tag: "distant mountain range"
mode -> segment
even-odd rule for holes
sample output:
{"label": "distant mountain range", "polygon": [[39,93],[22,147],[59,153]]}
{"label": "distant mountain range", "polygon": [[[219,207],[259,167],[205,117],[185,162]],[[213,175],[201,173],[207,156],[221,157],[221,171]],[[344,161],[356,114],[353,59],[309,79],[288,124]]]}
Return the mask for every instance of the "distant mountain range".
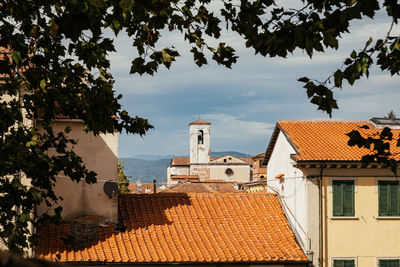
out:
{"label": "distant mountain range", "polygon": [[[170,163],[171,157],[188,157],[188,155],[179,156],[173,155],[164,155],[142,154],[136,154],[129,158],[119,158],[119,160],[124,162],[123,169],[125,174],[130,181],[134,182],[139,181],[147,183],[151,183],[153,180],[157,180],[157,183],[161,183],[166,182],[167,167]],[[229,154],[236,157],[251,157],[251,155],[235,151],[223,151],[221,152],[211,152],[211,157],[220,157]]]}
{"label": "distant mountain range", "polygon": [[[173,157],[189,157],[189,155],[175,155],[171,154],[167,155],[145,154],[135,154],[130,157],[131,158],[146,160],[153,160],[166,159],[170,159]],[[251,155],[235,151],[223,151],[221,152],[211,152],[211,157],[219,157],[229,154],[236,157],[251,157]]]}

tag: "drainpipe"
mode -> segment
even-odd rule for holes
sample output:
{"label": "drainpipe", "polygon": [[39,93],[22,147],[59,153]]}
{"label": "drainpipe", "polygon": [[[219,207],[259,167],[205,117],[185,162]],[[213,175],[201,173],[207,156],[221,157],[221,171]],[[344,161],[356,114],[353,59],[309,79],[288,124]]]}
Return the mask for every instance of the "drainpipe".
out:
{"label": "drainpipe", "polygon": [[319,241],[320,239],[319,246],[319,261],[320,265],[318,266],[322,267],[324,266],[323,243],[323,207],[322,203],[323,199],[322,192],[323,172],[323,170],[325,167],[325,163],[322,163],[321,166],[319,178],[319,234],[320,232]]}

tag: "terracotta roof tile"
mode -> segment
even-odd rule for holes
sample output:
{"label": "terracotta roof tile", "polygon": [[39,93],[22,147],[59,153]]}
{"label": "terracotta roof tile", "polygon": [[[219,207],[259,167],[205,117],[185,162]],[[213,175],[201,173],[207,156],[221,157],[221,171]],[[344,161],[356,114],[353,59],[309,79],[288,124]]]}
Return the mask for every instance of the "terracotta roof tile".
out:
{"label": "terracotta roof tile", "polygon": [[190,165],[190,158],[188,157],[172,157],[170,166],[183,166]]}
{"label": "terracotta roof tile", "polygon": [[191,180],[199,180],[199,175],[171,175],[171,179],[176,179]]}
{"label": "terracotta roof tile", "polygon": [[154,189],[154,184],[152,183],[141,183],[141,185],[139,188],[138,183],[129,183],[128,186],[129,191],[131,194],[142,193],[153,193]]}
{"label": "terracotta roof tile", "polygon": [[195,181],[185,182],[173,185],[164,190],[162,193],[169,192],[194,193],[244,193],[235,188],[235,182],[229,182],[213,181],[207,180],[209,181]]}
{"label": "terracotta roof tile", "polygon": [[65,223],[59,226],[49,226],[41,231],[38,245],[35,249],[35,255],[39,258],[56,261],[58,256],[60,262],[74,262],[79,261],[86,262],[157,263],[184,263],[253,262],[257,263],[274,262],[308,262],[307,258],[296,241],[294,235],[291,231],[277,196],[269,193],[259,194],[234,193],[200,194],[164,193],[151,195],[141,194],[122,195],[119,200],[119,210],[123,223],[127,227],[124,232],[114,230],[113,226],[102,225],[97,227],[98,238],[80,248],[72,248],[63,241],[70,238],[71,226]]}
{"label": "terracotta roof tile", "polygon": [[251,157],[253,160],[256,159],[264,158],[265,154],[265,152],[262,153],[254,155]]}
{"label": "terracotta roof tile", "polygon": [[[379,133],[381,129],[375,128],[373,124],[368,121],[279,121],[278,124],[298,150],[298,154],[295,156],[298,160],[311,161],[315,160],[338,161],[360,161],[362,157],[370,152],[368,149],[348,146],[349,137],[345,135],[353,130],[358,130],[364,137],[370,135]],[[400,153],[400,149],[393,142],[391,149],[396,153]],[[400,129],[392,129],[395,138],[399,136]],[[365,129],[359,128],[364,125],[368,125],[371,129]],[[396,159],[400,161],[400,154],[399,154]]]}

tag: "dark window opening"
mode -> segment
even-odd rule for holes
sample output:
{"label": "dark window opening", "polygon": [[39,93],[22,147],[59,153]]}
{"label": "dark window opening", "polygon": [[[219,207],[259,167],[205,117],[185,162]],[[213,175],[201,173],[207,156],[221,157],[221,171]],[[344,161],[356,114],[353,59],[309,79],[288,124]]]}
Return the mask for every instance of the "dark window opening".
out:
{"label": "dark window opening", "polygon": [[224,162],[227,162],[227,159],[224,159]]}
{"label": "dark window opening", "polygon": [[231,168],[227,168],[225,172],[226,175],[230,176],[234,174],[233,170]]}
{"label": "dark window opening", "polygon": [[199,130],[198,133],[198,144],[204,144],[204,134],[203,130]]}

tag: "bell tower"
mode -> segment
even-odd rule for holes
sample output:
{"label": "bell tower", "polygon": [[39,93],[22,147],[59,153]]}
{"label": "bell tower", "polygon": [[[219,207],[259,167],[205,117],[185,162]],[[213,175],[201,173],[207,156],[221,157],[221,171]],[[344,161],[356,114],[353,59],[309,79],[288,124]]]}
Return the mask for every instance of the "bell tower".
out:
{"label": "bell tower", "polygon": [[189,125],[190,129],[190,164],[195,164],[210,163],[210,127],[211,123],[206,121],[200,120],[191,122]]}

